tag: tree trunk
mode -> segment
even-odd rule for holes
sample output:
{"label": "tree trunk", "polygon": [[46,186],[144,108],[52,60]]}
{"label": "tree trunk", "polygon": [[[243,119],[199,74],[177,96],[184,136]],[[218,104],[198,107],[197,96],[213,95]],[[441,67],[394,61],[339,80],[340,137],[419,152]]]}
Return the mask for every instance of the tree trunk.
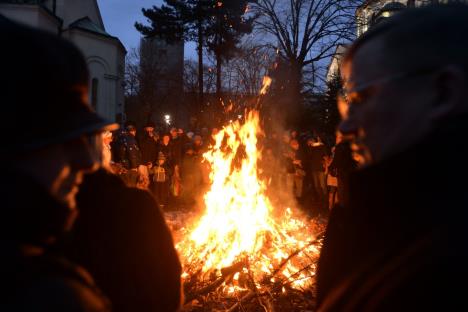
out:
{"label": "tree trunk", "polygon": [[221,81],[222,81],[221,76],[222,62],[222,58],[219,52],[216,55],[216,90],[217,100],[221,99],[222,97],[222,85]]}
{"label": "tree trunk", "polygon": [[198,112],[196,113],[200,113],[203,108],[204,96],[204,92],[203,71],[203,38],[202,23],[200,19],[197,26],[198,28],[198,45],[197,49],[198,55],[198,105]]}
{"label": "tree trunk", "polygon": [[290,64],[289,81],[289,99],[290,97],[289,106],[287,112],[287,124],[293,125],[297,123],[302,103],[301,90],[302,92],[302,65],[300,61],[295,60],[291,60]]}

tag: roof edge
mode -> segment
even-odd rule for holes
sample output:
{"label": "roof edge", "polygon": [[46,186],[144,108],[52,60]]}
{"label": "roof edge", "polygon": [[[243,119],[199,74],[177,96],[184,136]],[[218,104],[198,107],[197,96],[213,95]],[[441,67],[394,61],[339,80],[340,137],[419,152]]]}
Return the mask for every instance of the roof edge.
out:
{"label": "roof edge", "polygon": [[79,21],[89,17],[84,17],[70,24],[68,28],[63,30],[63,31],[74,30],[74,29],[88,33],[95,35],[99,37],[106,38],[114,41],[118,43],[119,47],[123,50],[126,55],[127,51],[127,50],[118,37],[113,36],[109,34],[106,35],[86,28],[75,25],[72,25]]}

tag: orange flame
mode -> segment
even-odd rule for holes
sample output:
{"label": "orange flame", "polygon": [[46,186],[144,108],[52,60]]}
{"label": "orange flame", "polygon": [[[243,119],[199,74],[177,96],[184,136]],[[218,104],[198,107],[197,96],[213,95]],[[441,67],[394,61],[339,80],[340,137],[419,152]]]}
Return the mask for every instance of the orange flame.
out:
{"label": "orange flame", "polygon": [[[243,124],[237,120],[224,127],[215,137],[215,145],[203,156],[211,168],[210,179],[212,188],[204,195],[205,212],[176,246],[180,253],[184,264],[194,266],[206,273],[222,269],[242,261],[247,261],[257,283],[267,276],[278,276],[279,279],[288,281],[292,287],[304,287],[309,285],[312,277],[303,268],[311,263],[311,256],[318,256],[318,249],[309,243],[315,238],[308,222],[294,215],[292,209],[274,208],[266,194],[267,183],[258,177],[258,161],[262,158],[258,145],[258,136],[262,133],[258,111],[249,111]],[[286,261],[291,254],[301,249],[294,263]],[[262,92],[265,92],[272,79],[265,76]],[[235,292],[238,286],[231,286],[226,289],[228,294]],[[185,271],[183,277],[189,277],[189,272]],[[234,276],[233,281],[238,278],[238,274]]]}

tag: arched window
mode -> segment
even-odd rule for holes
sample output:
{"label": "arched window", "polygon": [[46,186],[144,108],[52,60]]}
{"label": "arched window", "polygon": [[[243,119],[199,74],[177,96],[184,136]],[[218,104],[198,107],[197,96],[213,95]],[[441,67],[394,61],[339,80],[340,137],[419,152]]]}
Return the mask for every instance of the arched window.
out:
{"label": "arched window", "polygon": [[99,81],[97,78],[93,78],[92,80],[91,87],[91,104],[94,109],[97,110],[98,100],[98,95]]}

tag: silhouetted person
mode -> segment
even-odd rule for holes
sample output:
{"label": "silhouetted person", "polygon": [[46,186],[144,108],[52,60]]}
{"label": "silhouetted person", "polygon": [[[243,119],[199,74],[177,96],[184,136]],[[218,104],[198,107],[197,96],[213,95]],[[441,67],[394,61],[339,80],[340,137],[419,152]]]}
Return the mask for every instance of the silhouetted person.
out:
{"label": "silhouetted person", "polygon": [[139,182],[142,175],[140,171],[140,167],[142,164],[142,156],[141,151],[136,138],[136,132],[137,134],[136,125],[132,122],[127,122],[125,126],[126,131],[122,133],[118,139],[119,143],[114,146],[119,149],[117,153],[117,158],[124,169],[121,173],[120,176],[125,183],[127,185],[131,187],[138,187]]}
{"label": "silhouetted person", "polygon": [[172,169],[166,161],[165,155],[161,151],[158,156],[157,162],[152,169],[153,176],[152,187],[152,191],[161,209],[167,208],[169,200],[170,190],[170,185],[172,177],[173,171]]}
{"label": "silhouetted person", "polygon": [[74,260],[85,266],[95,278],[97,283],[112,302],[113,311],[120,312],[129,311],[177,311],[182,300],[181,283],[181,267],[172,238],[161,211],[152,195],[145,191],[135,188],[127,187],[121,179],[105,170],[100,171],[86,176],[81,189],[77,196],[80,213],[73,231],[67,254]]}
{"label": "silhouetted person", "polygon": [[312,187],[312,190],[316,199],[320,205],[320,213],[324,214],[328,214],[327,193],[326,178],[325,173],[324,160],[328,153],[327,147],[324,145],[318,137],[316,138],[311,137],[307,140],[306,153],[306,161],[304,166],[307,172],[307,177]]}
{"label": "silhouetted person", "polygon": [[1,157],[2,171],[0,233],[0,273],[4,287],[0,295],[0,311],[108,311],[110,307],[108,302],[97,288],[92,278],[84,269],[60,256],[57,244],[72,226],[77,212],[75,198],[84,172],[95,170],[99,164],[101,149],[101,131],[115,129],[116,125],[111,124],[94,113],[87,102],[88,88],[88,74],[83,56],[72,44],[52,34],[18,25],[0,16],[0,37],[3,45],[0,51],[0,102],[2,106],[2,120],[0,127],[3,133],[10,133],[2,138]]}
{"label": "silhouetted person", "polygon": [[158,154],[157,149],[157,142],[158,140],[154,133],[155,125],[153,122],[148,122],[144,128],[143,134],[140,140],[140,147],[142,158],[142,163],[150,168],[156,163]]}
{"label": "silhouetted person", "polygon": [[319,263],[318,276],[318,298],[321,311],[466,311],[468,307],[464,282],[467,278],[468,199],[465,183],[454,183],[468,174],[468,147],[465,143],[468,126],[468,64],[466,54],[468,47],[468,8],[460,5],[407,9],[380,23],[361,36],[347,51],[342,69],[345,85],[347,104],[340,131],[353,137],[353,149],[360,157],[362,168],[350,177],[349,201],[332,211]]}
{"label": "silhouetted person", "polygon": [[353,156],[351,148],[350,143],[347,139],[343,139],[343,135],[339,134],[337,136],[337,146],[336,144],[333,160],[329,166],[329,170],[333,176],[337,178],[338,183],[337,188],[338,201],[344,205],[348,201],[349,193],[349,181],[351,173],[356,170],[358,164],[357,163]]}

